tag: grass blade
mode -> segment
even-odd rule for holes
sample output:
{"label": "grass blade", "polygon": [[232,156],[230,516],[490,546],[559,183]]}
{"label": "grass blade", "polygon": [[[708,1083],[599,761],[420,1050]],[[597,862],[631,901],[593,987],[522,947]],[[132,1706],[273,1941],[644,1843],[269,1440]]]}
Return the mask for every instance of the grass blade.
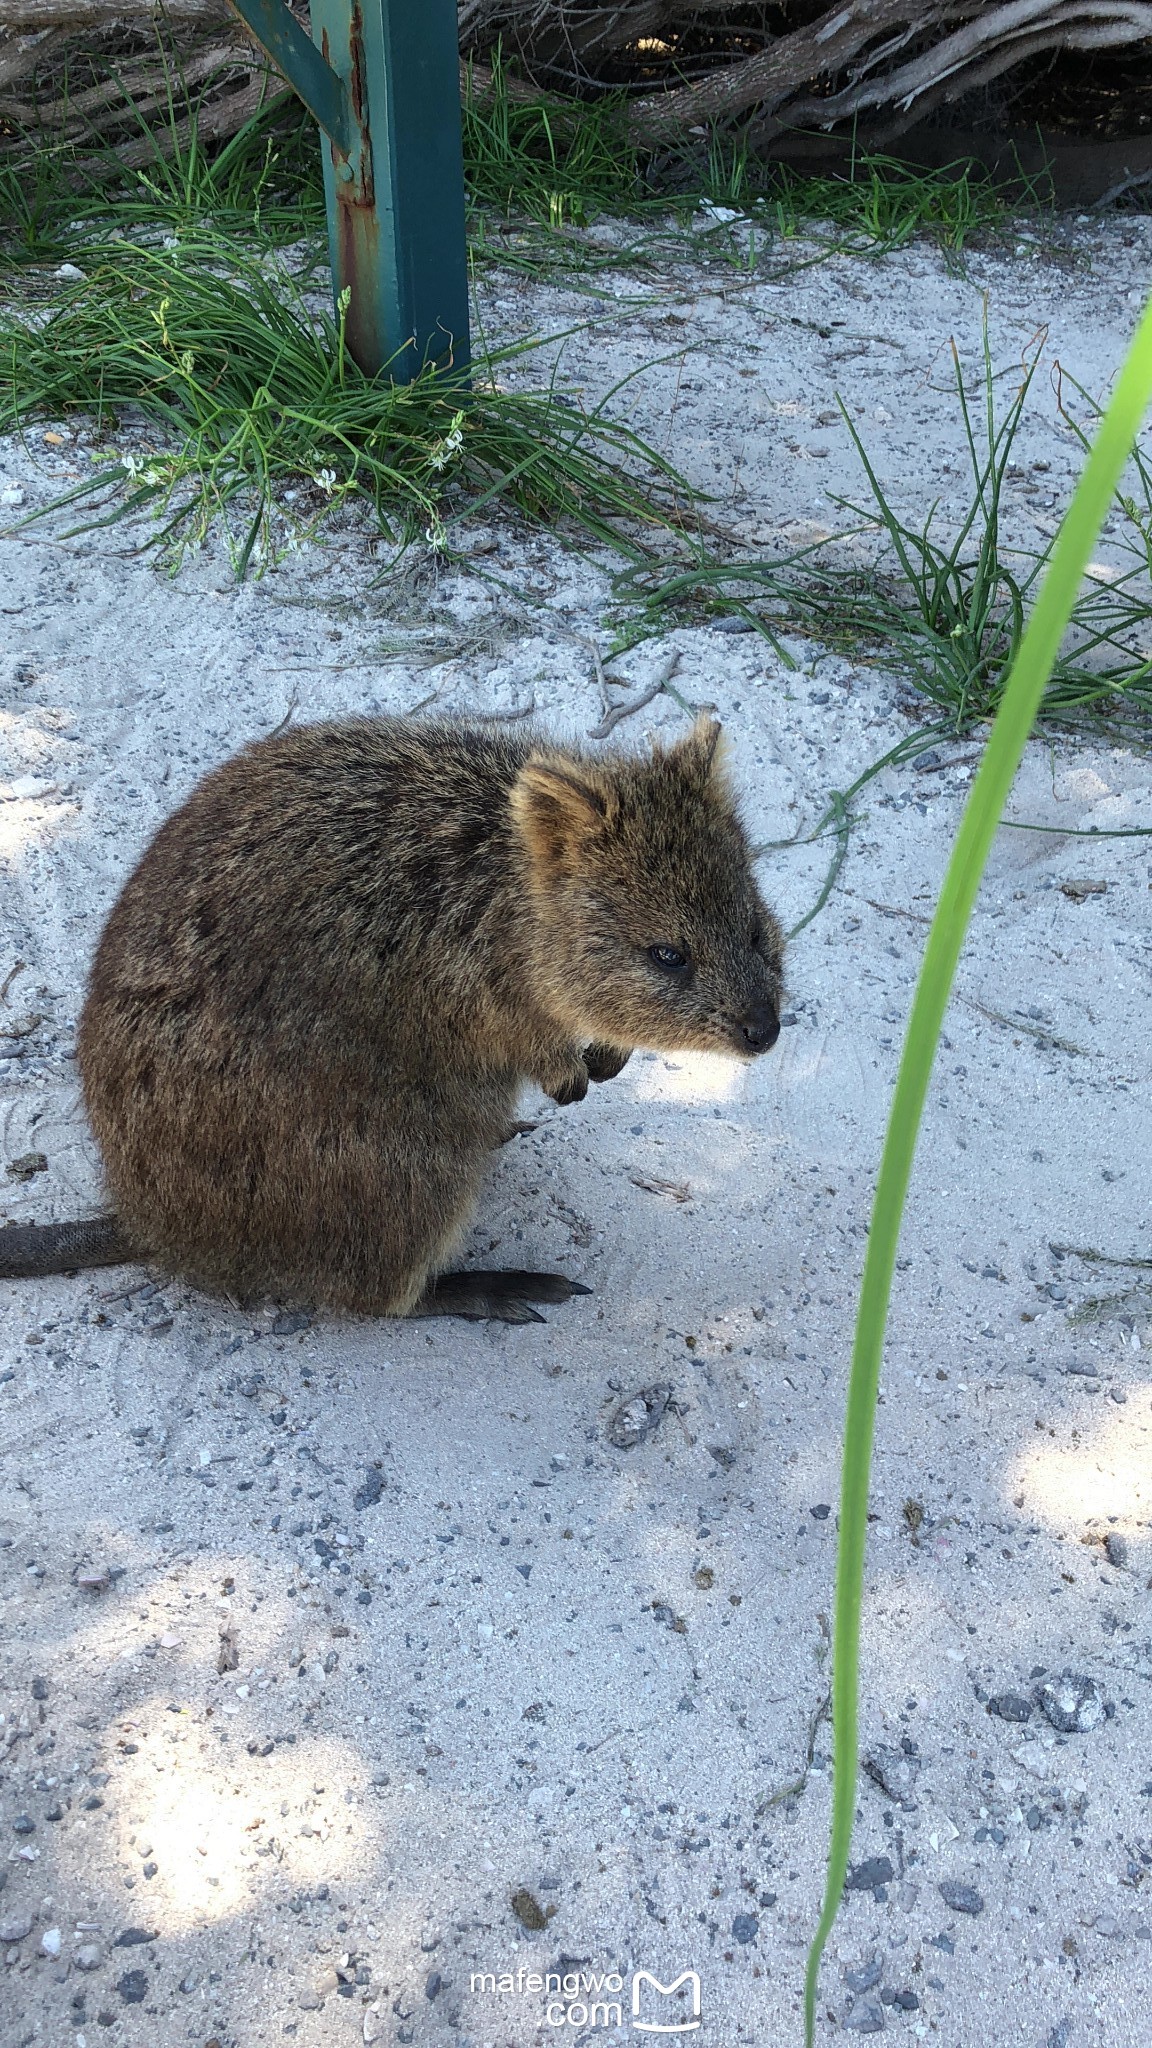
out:
{"label": "grass blade", "polygon": [[1065,633],[1092,551],[1152,394],[1152,304],[1148,305],[1052,550],[1049,566],[1006,684],[1001,704],[957,836],[926,946],[900,1064],[875,1195],[859,1302],[845,1420],[833,1656],[834,1777],[830,1845],[822,1910],[808,1959],[805,1987],[805,2041],[812,2048],[819,1967],[825,1942],[836,1917],[847,1873],[857,1784],[859,1653],[869,1483],[879,1378],[899,1234],[922,1113],[957,963],[995,832]]}

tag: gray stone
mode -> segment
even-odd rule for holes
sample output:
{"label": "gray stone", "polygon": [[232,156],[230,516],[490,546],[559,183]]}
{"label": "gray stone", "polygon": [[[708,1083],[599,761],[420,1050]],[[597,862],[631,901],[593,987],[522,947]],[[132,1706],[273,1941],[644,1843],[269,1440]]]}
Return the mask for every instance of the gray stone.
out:
{"label": "gray stone", "polygon": [[734,1918],[732,1924],[732,1936],[738,1944],[745,1945],[756,1941],[759,1931],[759,1920],[755,1915],[748,1913],[738,1913]]}
{"label": "gray stone", "polygon": [[850,1871],[845,1883],[845,1891],[866,1890],[891,1883],[895,1875],[893,1865],[887,1856],[876,1856],[867,1859]]}
{"label": "gray stone", "polygon": [[989,1698],[987,1712],[1010,1722],[1025,1723],[1030,1719],[1032,1710],[1031,1703],[1021,1695],[1008,1692]]}
{"label": "gray stone", "polygon": [[859,1968],[845,1972],[844,1981],[848,1990],[854,1993],[862,1993],[872,1989],[879,1982],[882,1972],[882,1963],[878,1957],[873,1957]]}
{"label": "gray stone", "polygon": [[102,1953],[98,1945],[94,1943],[85,1943],[76,1950],[73,1958],[76,1968],[83,1972],[90,1972],[99,1967],[102,1959]]}
{"label": "gray stone", "polygon": [[885,2020],[883,2007],[878,1999],[869,1996],[856,1999],[844,2018],[843,2025],[845,2030],[871,2034],[885,2030]]}
{"label": "gray stone", "polygon": [[946,1904],[956,1912],[972,1915],[977,1915],[983,1912],[985,1904],[983,1897],[973,1886],[956,1880],[946,1879],[939,1883],[938,1889]]}
{"label": "gray stone", "polygon": [[26,1913],[12,1916],[0,1923],[0,1945],[7,1946],[22,1942],[31,1931],[33,1924],[33,1915]]}
{"label": "gray stone", "polygon": [[1113,1531],[1106,1534],[1104,1546],[1106,1555],[1110,1564],[1117,1569],[1124,1568],[1129,1563],[1129,1548],[1126,1538],[1117,1532]]}
{"label": "gray stone", "polygon": [[1103,1724],[1105,1717],[1104,1702],[1094,1679],[1067,1671],[1057,1678],[1048,1680],[1036,1688],[1035,1698],[1042,1712],[1051,1725],[1061,1733],[1090,1732]]}
{"label": "gray stone", "polygon": [[379,1503],[385,1493],[385,1482],[383,1474],[377,1466],[369,1466],[366,1471],[364,1480],[353,1496],[353,1509],[359,1512]]}

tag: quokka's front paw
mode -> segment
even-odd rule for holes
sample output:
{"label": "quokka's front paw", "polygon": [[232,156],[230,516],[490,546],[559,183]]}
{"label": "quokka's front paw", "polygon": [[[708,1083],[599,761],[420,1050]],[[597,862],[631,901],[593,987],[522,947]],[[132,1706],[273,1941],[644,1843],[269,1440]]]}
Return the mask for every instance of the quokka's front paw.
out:
{"label": "quokka's front paw", "polygon": [[582,1101],[588,1093],[589,1071],[583,1060],[576,1056],[570,1065],[550,1075],[542,1084],[549,1097],[562,1107]]}
{"label": "quokka's front paw", "polygon": [[621,1048],[607,1043],[597,1042],[586,1048],[583,1055],[584,1063],[590,1080],[599,1083],[615,1078],[623,1069],[631,1056],[631,1048]]}

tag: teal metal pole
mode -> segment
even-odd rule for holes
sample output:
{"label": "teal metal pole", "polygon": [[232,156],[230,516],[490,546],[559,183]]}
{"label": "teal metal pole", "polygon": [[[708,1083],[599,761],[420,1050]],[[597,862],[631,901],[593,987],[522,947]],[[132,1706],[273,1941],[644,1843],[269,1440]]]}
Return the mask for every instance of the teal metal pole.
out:
{"label": "teal metal pole", "polygon": [[323,160],[334,298],[349,293],[345,330],[350,356],[371,376],[385,368],[395,382],[409,382],[429,364],[463,373],[469,362],[468,282],[465,230],[456,0],[311,0],[312,44],[281,0],[231,0],[236,10],[300,96],[326,135]]}

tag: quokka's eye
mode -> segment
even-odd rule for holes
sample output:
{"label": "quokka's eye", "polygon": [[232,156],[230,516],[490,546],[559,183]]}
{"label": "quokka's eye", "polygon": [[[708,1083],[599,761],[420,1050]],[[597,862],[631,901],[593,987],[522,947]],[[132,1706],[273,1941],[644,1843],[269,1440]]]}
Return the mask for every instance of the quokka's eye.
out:
{"label": "quokka's eye", "polygon": [[679,975],[685,972],[689,964],[688,957],[680,950],[670,945],[656,944],[648,948],[649,957],[661,970],[671,975]]}

